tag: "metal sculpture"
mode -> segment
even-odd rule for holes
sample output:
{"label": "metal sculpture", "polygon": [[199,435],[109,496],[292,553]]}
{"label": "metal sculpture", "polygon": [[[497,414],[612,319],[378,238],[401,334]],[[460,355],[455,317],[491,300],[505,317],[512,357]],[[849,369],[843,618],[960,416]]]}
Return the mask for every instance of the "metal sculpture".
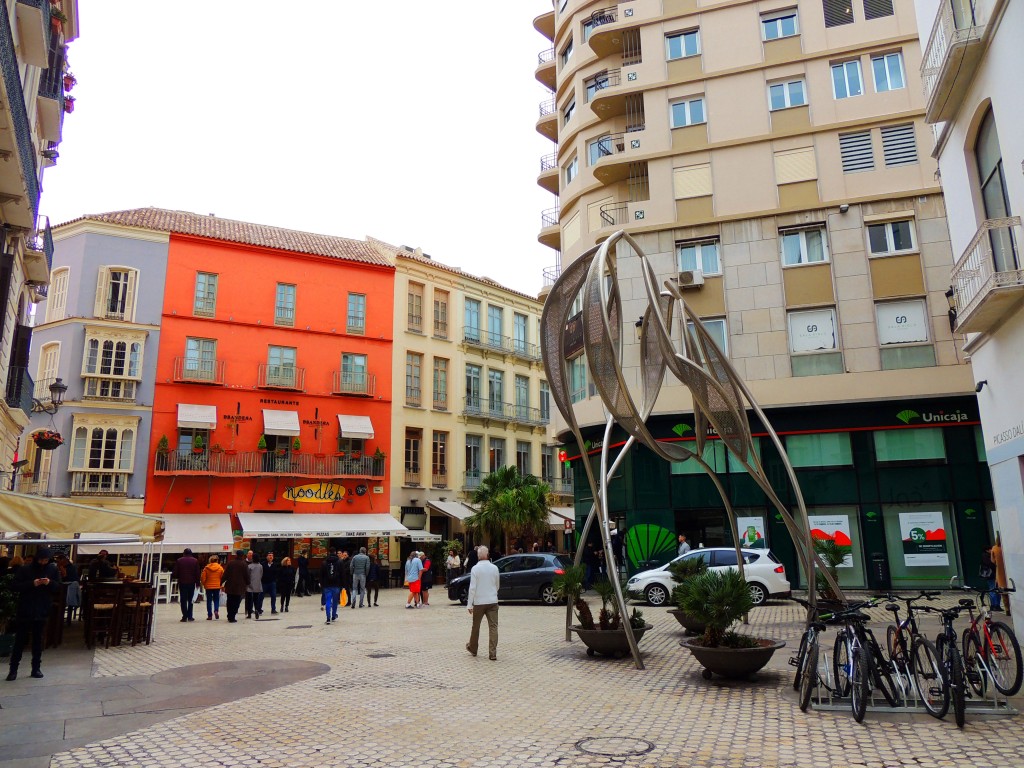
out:
{"label": "metal sculpture", "polygon": [[[580,535],[583,543],[598,516],[603,551],[611,573],[618,574],[616,553],[612,550],[606,488],[616,469],[637,441],[668,462],[696,461],[711,479],[719,493],[733,532],[737,531],[736,517],[723,484],[702,457],[709,427],[713,428],[730,454],[743,466],[779,512],[793,541],[805,573],[812,579],[816,566],[836,595],[845,601],[841,589],[814,551],[806,507],[797,479],[781,441],[747,387],[693,311],[687,306],[677,283],[667,280],[659,291],[655,273],[643,251],[629,235],[619,230],[600,245],[587,251],[564,270],[547,297],[541,320],[542,356],[553,400],[580,447],[585,444],[571,404],[569,370],[565,363],[565,330],[574,301],[582,294],[583,345],[590,374],[602,400],[606,417],[598,477],[584,454],[583,466],[594,500]],[[623,373],[622,304],[618,285],[617,250],[627,245],[639,260],[648,304],[641,321],[639,403],[630,390]],[[688,388],[693,398],[695,451],[678,442],[657,441],[646,426],[668,371]],[[747,407],[759,417],[781,457],[798,506],[799,524],[773,489],[754,449],[747,415]],[[628,618],[622,589],[617,578],[612,580],[616,600],[636,668],[644,667]],[[609,445],[612,427],[616,423],[630,435],[609,467]],[[734,534],[738,565],[742,575],[743,563],[738,535]],[[808,621],[814,613],[816,601],[813,587],[809,596]],[[678,322],[678,339],[672,340],[673,319]],[[572,608],[569,604],[566,616],[567,641]],[[584,548],[579,547],[574,562],[579,566]]]}

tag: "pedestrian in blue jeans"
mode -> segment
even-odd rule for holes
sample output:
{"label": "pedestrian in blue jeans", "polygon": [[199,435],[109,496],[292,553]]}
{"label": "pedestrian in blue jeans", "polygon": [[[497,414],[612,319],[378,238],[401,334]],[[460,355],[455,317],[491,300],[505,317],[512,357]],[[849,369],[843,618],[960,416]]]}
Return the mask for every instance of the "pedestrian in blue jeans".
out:
{"label": "pedestrian in blue jeans", "polygon": [[328,557],[320,568],[320,579],[323,590],[326,621],[328,625],[337,620],[338,605],[342,583],[342,568],[335,549],[331,549]]}

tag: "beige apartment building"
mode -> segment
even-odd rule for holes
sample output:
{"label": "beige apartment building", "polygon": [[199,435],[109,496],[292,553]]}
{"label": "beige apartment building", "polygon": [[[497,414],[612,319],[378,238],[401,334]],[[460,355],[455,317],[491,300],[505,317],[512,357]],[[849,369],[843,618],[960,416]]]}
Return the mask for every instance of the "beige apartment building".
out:
{"label": "beige apartment building", "polygon": [[[557,0],[533,23],[552,46],[540,55],[535,77],[553,91],[541,107],[536,129],[556,143],[554,153],[542,159],[538,184],[558,195],[558,206],[543,213],[539,240],[559,252],[564,266],[620,228],[635,236],[662,280],[675,280],[746,382],[785,443],[811,510],[812,528],[851,546],[849,564],[840,571],[844,584],[871,588],[945,584],[952,573],[976,573],[991,500],[973,381],[951,333],[947,294],[953,257],[920,80],[921,51],[912,0],[636,0],[617,3]],[[629,540],[629,529],[640,524],[708,546],[733,542],[716,493],[697,467],[664,464],[642,450],[629,458],[609,495],[620,530],[626,528],[630,567],[670,558],[675,548],[656,537]],[[705,458],[719,471],[748,528],[782,559],[792,582],[800,582],[789,537],[764,497],[713,439]],[[573,400],[592,454],[603,427],[602,411],[578,339],[569,352]],[[692,440],[692,401],[685,387],[668,382],[652,419],[654,433],[664,440]],[[629,338],[646,305],[636,257],[619,251],[619,282]],[[767,471],[784,487],[781,461],[766,439],[757,447]],[[589,491],[576,487],[576,512],[581,517],[590,506]],[[564,440],[572,439],[556,413],[553,430]],[[917,534],[940,543],[918,552]],[[580,461],[581,447],[568,444],[569,458]],[[765,435],[765,425],[752,418],[754,435]],[[635,341],[624,359],[638,360]]]}
{"label": "beige apartment building", "polygon": [[394,378],[391,451],[392,482],[391,495],[392,512],[410,529],[423,531],[401,546],[417,547],[417,540],[448,539],[464,533],[463,520],[474,511],[469,505],[473,493],[488,473],[510,464],[549,483],[555,496],[571,494],[571,483],[566,481],[557,459],[557,447],[546,437],[551,414],[549,392],[540,357],[539,326],[542,303],[533,297],[513,291],[488,278],[475,276],[438,262],[418,249],[391,246],[371,238],[369,242],[395,261]]}

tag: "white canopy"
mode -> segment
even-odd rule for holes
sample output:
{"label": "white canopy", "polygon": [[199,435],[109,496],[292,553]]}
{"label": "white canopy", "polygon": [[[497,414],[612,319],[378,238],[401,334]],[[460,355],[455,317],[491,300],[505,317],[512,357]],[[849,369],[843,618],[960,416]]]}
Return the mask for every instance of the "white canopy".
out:
{"label": "white canopy", "polygon": [[215,429],[217,422],[216,406],[179,403],[177,423],[178,427],[182,428],[205,429]]}
{"label": "white canopy", "polygon": [[[165,553],[180,554],[186,547],[198,553],[229,552],[234,543],[229,514],[186,514],[164,514],[165,528],[163,541]],[[127,542],[114,544],[84,543],[79,545],[79,553],[84,554],[97,554],[101,548],[113,554],[137,553],[143,551],[143,542]],[[94,539],[92,535],[84,534],[82,540]]]}
{"label": "white canopy", "polygon": [[264,433],[270,435],[290,436],[294,437],[300,435],[299,417],[297,411],[288,411],[269,409],[263,409],[264,429]]}
{"label": "white canopy", "polygon": [[144,541],[158,540],[161,536],[164,517],[88,506],[58,499],[0,491],[0,531],[42,533],[51,538],[74,539],[76,534],[86,533],[103,534],[110,536],[133,535]]}
{"label": "white canopy", "polygon": [[406,536],[410,531],[391,515],[382,513],[342,514],[289,514],[267,513],[239,513],[238,517],[247,538],[308,538],[391,536]]}
{"label": "white canopy", "polygon": [[566,519],[575,522],[575,512],[573,507],[557,507],[549,509],[549,525],[552,530],[564,530],[564,526]]}
{"label": "white canopy", "polygon": [[460,522],[477,511],[472,508],[459,502],[435,501],[427,500],[427,507],[432,510],[448,516]]}
{"label": "white canopy", "polygon": [[369,439],[374,438],[374,431],[372,423],[368,416],[360,415],[352,415],[338,414],[340,432],[342,438]]}
{"label": "white canopy", "polygon": [[440,541],[442,537],[438,534],[431,533],[423,530],[410,530],[408,538],[412,542],[435,542]]}

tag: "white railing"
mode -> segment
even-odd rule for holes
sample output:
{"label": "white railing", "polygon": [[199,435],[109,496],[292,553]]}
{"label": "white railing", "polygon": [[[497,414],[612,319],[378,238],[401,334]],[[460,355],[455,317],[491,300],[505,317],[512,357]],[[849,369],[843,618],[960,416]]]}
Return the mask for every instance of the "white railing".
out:
{"label": "white railing", "polygon": [[931,100],[949,50],[954,46],[973,39],[980,39],[984,31],[984,24],[978,25],[975,20],[973,4],[973,0],[942,0],[922,59],[921,70],[922,82],[926,103]]}
{"label": "white railing", "polygon": [[[1024,285],[1024,271],[1020,267],[1019,250],[1021,242],[1021,217],[985,220],[953,268],[951,279],[955,294],[957,316],[962,320],[969,316],[992,290],[999,287]],[[998,244],[999,254],[994,253],[993,241]]]}

